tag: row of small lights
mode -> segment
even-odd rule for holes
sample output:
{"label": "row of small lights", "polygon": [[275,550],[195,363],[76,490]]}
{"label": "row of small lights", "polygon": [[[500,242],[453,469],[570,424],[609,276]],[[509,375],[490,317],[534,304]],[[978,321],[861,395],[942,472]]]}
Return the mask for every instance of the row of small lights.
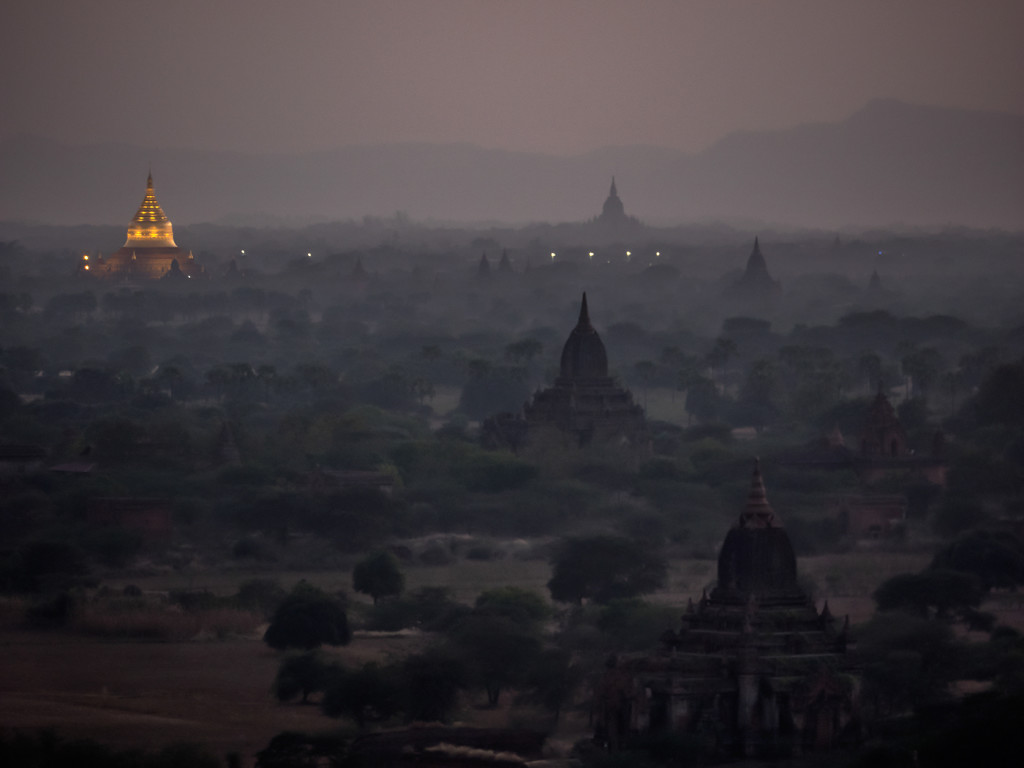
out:
{"label": "row of small lights", "polygon": [[[625,254],[627,260],[631,260],[631,251],[627,250]],[[556,252],[552,251],[549,255],[553,261],[556,257]],[[595,253],[591,250],[588,254],[590,260],[594,258]],[[660,258],[660,250],[655,253],[655,258]],[[608,259],[606,263],[610,263],[610,259]]]}

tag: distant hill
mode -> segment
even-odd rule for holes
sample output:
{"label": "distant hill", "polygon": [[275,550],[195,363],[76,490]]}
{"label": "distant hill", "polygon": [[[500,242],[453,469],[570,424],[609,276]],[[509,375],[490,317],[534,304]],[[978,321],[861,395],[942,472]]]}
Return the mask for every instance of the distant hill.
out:
{"label": "distant hill", "polygon": [[803,125],[787,130],[736,133],[695,155],[657,147],[613,147],[567,157],[484,149],[471,145],[401,144],[343,148],[317,153],[272,156],[121,145],[69,146],[30,136],[0,140],[0,219],[59,224],[127,224],[143,195],[146,171],[152,166],[158,198],[175,224],[216,221],[253,224],[265,219],[275,224],[388,216],[400,210],[415,219],[465,223],[494,222],[582,221],[599,213],[613,173],[628,213],[652,224],[721,220],[818,227],[925,226],[959,225],[1024,230],[1024,116],[920,106],[880,99],[841,122]]}

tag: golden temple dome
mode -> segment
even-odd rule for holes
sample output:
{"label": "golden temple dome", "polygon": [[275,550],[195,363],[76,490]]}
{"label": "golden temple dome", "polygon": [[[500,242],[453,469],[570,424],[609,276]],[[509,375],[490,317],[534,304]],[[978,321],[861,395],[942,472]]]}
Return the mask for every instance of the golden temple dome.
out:
{"label": "golden temple dome", "polygon": [[151,172],[147,179],[147,186],[145,195],[128,229],[125,247],[164,247],[177,248],[173,236],[172,224],[165,214],[155,196]]}

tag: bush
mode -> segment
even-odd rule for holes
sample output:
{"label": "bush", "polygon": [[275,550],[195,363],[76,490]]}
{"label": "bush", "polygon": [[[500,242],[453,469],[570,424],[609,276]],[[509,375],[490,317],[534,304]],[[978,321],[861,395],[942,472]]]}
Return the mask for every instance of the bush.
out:
{"label": "bush", "polygon": [[425,565],[434,566],[445,566],[451,564],[454,559],[453,555],[445,548],[440,545],[434,544],[425,549],[419,556],[420,561]]}
{"label": "bush", "polygon": [[272,688],[278,701],[286,702],[301,696],[301,703],[307,703],[309,694],[323,691],[330,687],[334,678],[343,673],[340,666],[327,662],[318,652],[309,652],[297,655],[291,655],[285,658],[279,668]]}
{"label": "bush", "polygon": [[388,631],[392,632],[407,628],[416,627],[426,631],[445,631],[471,610],[467,606],[452,600],[450,591],[443,587],[424,587],[405,597],[382,602],[375,606],[369,614],[366,627],[375,631]]}
{"label": "bush", "polygon": [[69,623],[76,610],[76,600],[67,592],[61,592],[53,597],[31,604],[26,612],[26,619],[31,626],[42,629],[55,629],[64,627]]}
{"label": "bush", "polygon": [[356,563],[353,572],[353,588],[357,591],[371,596],[375,605],[381,597],[397,596],[403,591],[405,581],[404,576],[398,568],[397,562],[392,554],[386,551],[379,551]]}
{"label": "bush", "polygon": [[64,590],[83,583],[88,570],[81,550],[72,544],[60,541],[35,541],[27,544],[19,551],[8,577],[16,590],[33,592],[51,590]]}
{"label": "bush", "polygon": [[280,585],[275,581],[267,579],[252,579],[244,582],[240,585],[234,600],[241,607],[258,611],[269,618],[285,598],[287,594]]}
{"label": "bush", "polygon": [[323,644],[347,645],[351,638],[347,617],[341,601],[302,580],[276,609],[270,624],[264,635],[264,642],[276,649],[296,648],[311,650]]}

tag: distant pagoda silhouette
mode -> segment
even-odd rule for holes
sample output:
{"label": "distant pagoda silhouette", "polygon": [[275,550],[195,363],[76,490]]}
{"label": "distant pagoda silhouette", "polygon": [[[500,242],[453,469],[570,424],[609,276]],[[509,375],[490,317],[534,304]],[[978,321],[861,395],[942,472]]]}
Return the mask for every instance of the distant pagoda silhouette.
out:
{"label": "distant pagoda silhouette", "polygon": [[756,236],[753,248],[749,256],[743,273],[739,279],[725,289],[724,298],[747,305],[752,310],[768,308],[782,292],[781,283],[770,274],[765,258],[760,249],[759,240]]}
{"label": "distant pagoda silhouette", "polygon": [[615,177],[613,175],[608,196],[604,202],[601,214],[589,222],[602,235],[608,237],[624,236],[642,229],[644,225],[636,218],[626,214],[624,205],[618,194]]}

